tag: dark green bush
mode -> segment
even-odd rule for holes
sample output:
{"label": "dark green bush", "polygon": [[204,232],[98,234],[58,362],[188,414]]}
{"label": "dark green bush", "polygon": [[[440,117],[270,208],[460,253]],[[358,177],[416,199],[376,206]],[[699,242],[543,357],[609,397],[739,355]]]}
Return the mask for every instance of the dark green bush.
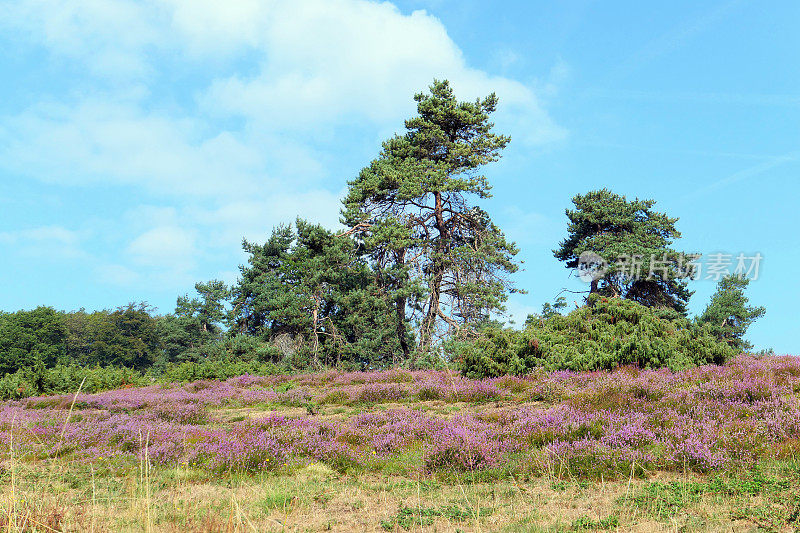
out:
{"label": "dark green bush", "polygon": [[508,374],[523,375],[538,367],[547,370],[589,370],[608,369],[630,364],[645,368],[667,368],[676,369],[709,363],[720,364],[735,355],[735,350],[716,340],[707,327],[693,323],[672,311],[649,308],[629,300],[592,296],[587,305],[566,315],[555,314],[546,318],[533,316],[522,331],[492,327],[484,329],[476,340],[446,343],[445,348],[452,360],[456,362],[464,374],[470,377],[490,377]]}
{"label": "dark green bush", "polygon": [[135,370],[122,367],[87,367],[58,365],[52,368],[46,368],[42,366],[36,366],[21,369],[14,373],[5,375],[0,381],[0,400],[17,399],[32,396],[71,393],[77,392],[79,388],[85,393],[91,393],[114,389],[127,386],[141,386],[151,382],[152,378]]}
{"label": "dark green bush", "polygon": [[269,375],[278,373],[280,369],[271,363],[255,361],[236,361],[219,359],[212,361],[173,363],[166,364],[159,373],[148,372],[144,373],[124,367],[87,367],[58,365],[52,368],[46,368],[42,365],[24,368],[0,378],[0,400],[18,399],[34,396],[74,393],[80,389],[84,393],[94,393],[129,386],[142,386],[159,382],[166,383],[177,382],[181,383],[207,379],[223,380],[244,374]]}
{"label": "dark green bush", "polygon": [[260,375],[270,375],[279,373],[279,369],[274,364],[255,361],[213,360],[215,361],[189,362],[168,365],[162,375],[158,376],[158,380],[164,382],[188,382],[206,379],[222,380],[245,374]]}

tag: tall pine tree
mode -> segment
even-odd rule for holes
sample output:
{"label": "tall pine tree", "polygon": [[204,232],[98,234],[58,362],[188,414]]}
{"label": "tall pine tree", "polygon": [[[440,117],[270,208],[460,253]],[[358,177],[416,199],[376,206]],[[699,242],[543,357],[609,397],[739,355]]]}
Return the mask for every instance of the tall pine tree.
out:
{"label": "tall pine tree", "polygon": [[472,324],[486,320],[492,311],[501,310],[508,293],[513,287],[507,276],[518,269],[513,259],[518,250],[514,244],[508,241],[486,212],[473,202],[490,197],[490,185],[480,168],[498,159],[511,138],[493,133],[489,117],[496,109],[498,98],[493,94],[473,102],[458,102],[448,81],[434,81],[428,93],[416,94],[417,116],[405,121],[406,133],[385,141],[380,155],[351,182],[345,199],[342,219],[376,263],[381,278],[394,303],[399,340],[405,352],[409,352],[405,322],[414,315],[420,320],[418,349],[429,350],[437,333],[465,334]]}

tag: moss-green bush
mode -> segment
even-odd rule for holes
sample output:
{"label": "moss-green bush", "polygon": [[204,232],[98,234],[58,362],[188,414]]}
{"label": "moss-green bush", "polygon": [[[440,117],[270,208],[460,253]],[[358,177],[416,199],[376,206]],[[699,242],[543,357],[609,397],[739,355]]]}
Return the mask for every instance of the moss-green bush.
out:
{"label": "moss-green bush", "polygon": [[566,315],[555,314],[546,318],[532,317],[522,331],[493,327],[485,328],[475,340],[446,343],[445,349],[466,376],[475,378],[497,376],[508,374],[523,375],[538,367],[547,370],[600,370],[630,364],[645,368],[667,367],[673,369],[710,363],[721,364],[735,355],[735,350],[716,340],[707,327],[693,323],[672,311],[649,308],[629,300],[592,296],[587,305]]}
{"label": "moss-green bush", "polygon": [[244,374],[267,375],[279,373],[280,369],[271,363],[255,361],[237,361],[220,359],[220,360],[166,364],[159,372],[141,372],[123,367],[90,367],[58,365],[52,368],[46,368],[42,365],[24,368],[0,378],[0,400],[18,399],[33,396],[73,393],[80,388],[83,393],[94,393],[129,386],[143,386],[155,383],[188,382],[204,379],[226,379]]}
{"label": "moss-green bush", "polygon": [[42,366],[23,368],[14,373],[5,375],[0,381],[0,400],[17,399],[33,396],[75,392],[79,389],[85,393],[91,393],[114,389],[127,386],[140,386],[151,383],[152,379],[149,375],[124,367],[83,367],[75,365],[57,365],[52,368],[46,368]]}
{"label": "moss-green bush", "polygon": [[255,361],[215,360],[213,361],[189,362],[168,365],[162,374],[158,377],[158,381],[169,382],[189,382],[204,379],[211,379],[222,380],[245,374],[260,375],[271,375],[280,372],[274,364]]}

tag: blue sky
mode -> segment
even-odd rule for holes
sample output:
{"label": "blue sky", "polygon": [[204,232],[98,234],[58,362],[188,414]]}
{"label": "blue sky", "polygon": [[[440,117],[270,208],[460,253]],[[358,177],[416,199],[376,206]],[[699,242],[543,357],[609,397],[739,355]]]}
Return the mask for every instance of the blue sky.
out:
{"label": "blue sky", "polygon": [[[780,353],[799,353],[798,300],[800,165],[800,3],[789,1],[653,2],[483,2],[442,0],[377,3],[354,0],[217,2],[212,0],[108,1],[0,0],[0,308],[9,311],[44,304],[63,309],[111,307],[144,299],[165,312],[173,310],[176,296],[191,290],[195,281],[217,278],[233,281],[242,260],[241,237],[261,242],[275,224],[300,216],[335,227],[345,183],[377,154],[381,140],[398,130],[414,109],[411,97],[436,77],[450,79],[461,99],[471,99],[495,91],[501,100],[496,129],[513,137],[502,161],[487,170],[495,196],[486,206],[503,229],[520,244],[524,270],[516,279],[530,294],[514,297],[508,308],[520,319],[562,290],[583,287],[551,255],[567,226],[564,211],[573,195],[604,186],[622,194],[656,199],[658,208],[678,217],[683,237],[675,247],[688,251],[763,254],[760,275],[749,290],[751,300],[769,310],[748,335],[758,348],[772,347]],[[700,312],[714,289],[714,281],[694,281],[691,311]]]}

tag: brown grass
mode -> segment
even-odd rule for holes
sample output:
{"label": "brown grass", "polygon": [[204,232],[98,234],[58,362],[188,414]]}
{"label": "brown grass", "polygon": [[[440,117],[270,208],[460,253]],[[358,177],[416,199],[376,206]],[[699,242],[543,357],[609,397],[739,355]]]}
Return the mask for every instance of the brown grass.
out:
{"label": "brown grass", "polygon": [[[447,480],[424,477],[414,467],[388,474],[360,471],[340,474],[319,463],[282,472],[253,475],[226,474],[219,476],[186,466],[175,468],[153,467],[145,457],[139,464],[106,459],[91,463],[70,461],[68,457],[21,461],[13,456],[0,464],[0,532],[225,532],[277,531],[406,532],[530,532],[590,530],[582,527],[616,531],[754,531],[758,530],[794,531],[783,495],[739,495],[734,498],[718,494],[706,494],[668,516],[657,515],[632,497],[652,483],[703,483],[704,476],[654,472],[646,479],[584,481],[547,476],[526,480],[503,479],[493,482],[472,482],[469,476]],[[438,400],[414,403],[415,408],[428,410],[442,417],[469,411],[487,418],[499,415],[499,404],[446,403]],[[213,413],[214,423],[267,415],[276,411],[287,416],[305,415],[304,408],[282,407],[274,409],[252,408],[218,410]],[[402,408],[407,404],[382,404],[371,406],[322,405],[317,416],[343,419],[365,410]],[[800,494],[800,474],[791,480],[791,494]],[[737,509],[750,509],[743,519]]]}
{"label": "brown grass", "polygon": [[[18,532],[27,531],[180,531],[184,532],[307,531],[373,532],[392,531],[466,532],[471,531],[570,531],[579,519],[600,521],[618,516],[616,531],[746,531],[754,528],[753,522],[733,520],[731,513],[734,504],[705,499],[667,520],[649,516],[645,510],[621,502],[653,479],[590,483],[541,478],[526,482],[502,481],[491,483],[446,483],[428,479],[416,480],[398,476],[381,476],[373,473],[337,474],[322,464],[313,464],[290,473],[253,476],[226,475],[216,478],[207,473],[190,469],[152,469],[148,477],[139,469],[107,469],[92,477],[92,469],[84,465],[65,465],[60,477],[48,487],[42,486],[42,465],[20,463],[15,466],[15,489],[10,492],[9,475],[2,476],[3,498],[0,508],[0,531]],[[403,508],[414,510],[419,519],[403,525],[391,522]],[[658,481],[681,480],[678,474],[659,474]],[[451,516],[441,510],[460,509],[463,516]]]}

